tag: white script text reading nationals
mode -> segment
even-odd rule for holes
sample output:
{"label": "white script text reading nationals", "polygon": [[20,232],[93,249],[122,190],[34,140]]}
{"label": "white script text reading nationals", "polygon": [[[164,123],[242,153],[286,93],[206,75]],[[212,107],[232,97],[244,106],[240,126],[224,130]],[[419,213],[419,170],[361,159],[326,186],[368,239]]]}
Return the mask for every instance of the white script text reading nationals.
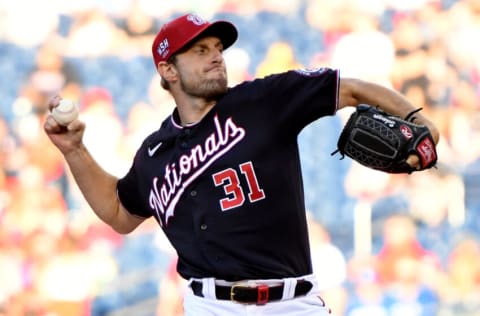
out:
{"label": "white script text reading nationals", "polygon": [[174,215],[174,209],[181,195],[192,181],[198,177],[215,161],[226,153],[245,137],[245,130],[234,123],[231,117],[226,120],[222,125],[216,115],[214,118],[215,131],[206,138],[203,144],[197,144],[188,153],[183,155],[175,162],[166,165],[163,182],[159,183],[159,177],[153,178],[152,185],[149,196],[149,205],[156,213],[161,221],[161,224],[166,226],[170,217]]}

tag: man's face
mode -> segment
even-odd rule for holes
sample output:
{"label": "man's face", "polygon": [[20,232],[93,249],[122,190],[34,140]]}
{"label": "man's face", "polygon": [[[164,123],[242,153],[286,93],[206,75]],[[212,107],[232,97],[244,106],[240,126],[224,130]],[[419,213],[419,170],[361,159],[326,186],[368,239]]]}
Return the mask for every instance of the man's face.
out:
{"label": "man's face", "polygon": [[227,74],[225,64],[223,57],[223,46],[221,41],[216,37],[206,37],[197,41],[189,48],[184,52],[177,55],[176,61],[176,66],[181,86],[185,93],[192,96],[208,99],[213,99],[227,91]]}

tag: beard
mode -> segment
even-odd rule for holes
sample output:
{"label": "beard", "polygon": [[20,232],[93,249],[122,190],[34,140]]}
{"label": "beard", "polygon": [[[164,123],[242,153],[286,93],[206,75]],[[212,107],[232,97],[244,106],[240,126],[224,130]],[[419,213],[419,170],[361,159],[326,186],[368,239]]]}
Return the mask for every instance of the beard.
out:
{"label": "beard", "polygon": [[227,92],[227,79],[226,75],[217,78],[211,79],[199,79],[185,78],[185,76],[180,75],[180,83],[183,90],[186,94],[196,97],[203,98],[207,100],[213,100]]}

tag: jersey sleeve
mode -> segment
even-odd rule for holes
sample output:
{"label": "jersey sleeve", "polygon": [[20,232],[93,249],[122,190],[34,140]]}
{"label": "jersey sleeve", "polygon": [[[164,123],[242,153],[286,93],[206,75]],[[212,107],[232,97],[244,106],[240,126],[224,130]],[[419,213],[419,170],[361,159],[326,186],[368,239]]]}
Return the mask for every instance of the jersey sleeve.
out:
{"label": "jersey sleeve", "polygon": [[312,70],[292,70],[285,73],[273,75],[265,78],[263,83],[265,88],[266,98],[263,104],[272,107],[268,110],[275,114],[279,124],[291,126],[298,132],[304,127],[310,123],[321,117],[335,114],[338,108],[339,88],[339,82],[340,78],[338,70],[327,68],[319,68]]}
{"label": "jersey sleeve", "polygon": [[139,188],[139,184],[137,180],[136,167],[136,162],[138,155],[138,151],[137,154],[130,169],[126,175],[118,181],[117,186],[117,194],[120,201],[127,211],[133,215],[134,215],[146,218],[150,217],[152,214],[148,211],[138,202],[144,200],[140,197]]}

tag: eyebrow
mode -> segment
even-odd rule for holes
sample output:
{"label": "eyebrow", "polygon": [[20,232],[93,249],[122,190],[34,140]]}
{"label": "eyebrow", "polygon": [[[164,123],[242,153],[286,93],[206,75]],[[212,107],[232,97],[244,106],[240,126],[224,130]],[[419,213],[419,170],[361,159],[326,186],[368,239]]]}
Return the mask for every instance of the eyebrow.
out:
{"label": "eyebrow", "polygon": [[[204,38],[202,38],[198,40],[191,46],[191,48],[200,47],[207,47],[209,46],[205,43],[203,41]],[[215,47],[222,46],[223,48],[223,42],[219,39],[217,39],[216,43],[214,45]]]}
{"label": "eyebrow", "polygon": [[[214,37],[212,36],[207,35],[202,37],[201,37],[198,39],[194,40],[178,51],[176,54],[179,54],[184,53],[196,47],[204,48],[207,47],[207,44],[205,44],[204,45],[203,40],[208,37]],[[215,47],[217,47],[221,46],[223,50],[223,42],[218,38],[217,37],[217,42],[215,43]]]}

